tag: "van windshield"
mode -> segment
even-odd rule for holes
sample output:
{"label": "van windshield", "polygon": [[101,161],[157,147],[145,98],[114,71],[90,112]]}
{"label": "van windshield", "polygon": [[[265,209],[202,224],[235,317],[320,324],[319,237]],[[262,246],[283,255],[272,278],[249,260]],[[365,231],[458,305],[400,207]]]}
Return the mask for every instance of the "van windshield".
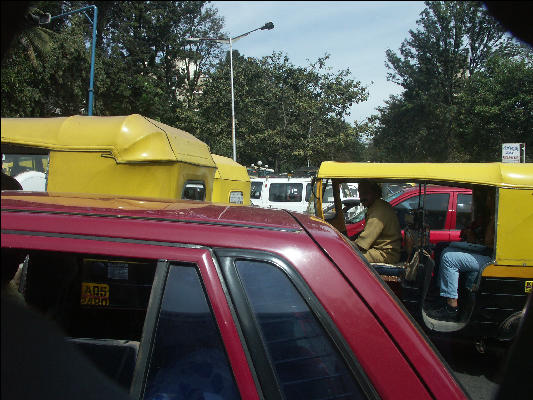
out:
{"label": "van windshield", "polygon": [[262,187],[263,183],[260,181],[252,181],[251,184],[251,196],[249,196],[253,199],[260,199],[261,195]]}
{"label": "van windshield", "polygon": [[40,191],[46,191],[48,166],[49,160],[48,154],[2,154],[2,169],[4,173],[16,179],[21,185],[23,190]]}

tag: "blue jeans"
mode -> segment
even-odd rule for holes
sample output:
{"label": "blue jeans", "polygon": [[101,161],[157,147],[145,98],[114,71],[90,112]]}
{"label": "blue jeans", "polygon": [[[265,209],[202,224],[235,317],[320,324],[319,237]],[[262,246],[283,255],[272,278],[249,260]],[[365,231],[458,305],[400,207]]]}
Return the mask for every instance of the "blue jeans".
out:
{"label": "blue jeans", "polygon": [[448,247],[442,251],[440,262],[439,278],[440,296],[448,298],[457,299],[458,297],[458,292],[459,272],[467,272],[478,271],[491,260],[491,257],[476,253],[470,253],[456,248]]}

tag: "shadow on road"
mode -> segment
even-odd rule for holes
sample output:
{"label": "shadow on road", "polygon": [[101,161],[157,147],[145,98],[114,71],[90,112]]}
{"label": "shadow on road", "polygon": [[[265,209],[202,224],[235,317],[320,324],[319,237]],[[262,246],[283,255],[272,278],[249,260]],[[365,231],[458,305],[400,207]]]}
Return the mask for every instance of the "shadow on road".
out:
{"label": "shadow on road", "polygon": [[503,350],[493,350],[483,354],[479,353],[475,348],[473,344],[460,343],[448,341],[439,341],[435,340],[434,343],[437,348],[450,367],[455,373],[457,379],[463,386],[473,400],[492,400],[497,389],[502,380],[502,372],[505,358],[505,354]]}

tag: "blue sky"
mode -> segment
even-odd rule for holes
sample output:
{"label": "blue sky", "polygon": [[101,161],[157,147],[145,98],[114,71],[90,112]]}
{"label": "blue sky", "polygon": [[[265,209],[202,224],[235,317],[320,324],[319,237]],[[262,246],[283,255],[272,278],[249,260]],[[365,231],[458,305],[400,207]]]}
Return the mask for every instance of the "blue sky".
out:
{"label": "blue sky", "polygon": [[384,104],[383,101],[391,95],[400,93],[402,88],[386,80],[385,53],[388,48],[397,52],[403,40],[407,38],[409,29],[416,30],[416,21],[425,4],[419,1],[248,1],[213,1],[212,5],[218,9],[219,13],[225,19],[225,32],[234,37],[263,25],[270,20],[276,27],[272,30],[259,30],[240,40],[234,44],[234,48],[244,55],[258,58],[269,55],[274,51],[286,53],[293,64],[303,66],[308,64],[307,59],[313,61],[327,53],[331,54],[327,65],[335,70],[350,68],[352,77],[368,87],[370,95],[368,101],[354,105],[351,110],[351,115],[345,118],[348,122],[362,121],[375,112],[375,108]]}

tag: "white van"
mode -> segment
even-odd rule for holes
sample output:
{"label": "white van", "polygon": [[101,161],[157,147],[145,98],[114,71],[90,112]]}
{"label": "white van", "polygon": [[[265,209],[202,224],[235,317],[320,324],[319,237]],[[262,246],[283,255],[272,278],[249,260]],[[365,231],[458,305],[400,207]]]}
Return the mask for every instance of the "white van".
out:
{"label": "white van", "polygon": [[[268,177],[264,178],[251,178],[251,204],[264,208],[273,208],[282,209],[304,213],[308,213],[308,203],[312,189],[310,177],[303,178],[281,177]],[[346,184],[341,184],[341,200],[358,200],[358,196],[357,187],[351,187]],[[323,206],[326,208],[333,205],[334,201],[331,186],[325,188],[323,197],[324,201]],[[353,211],[357,211],[361,207],[356,207]]]}
{"label": "white van", "polygon": [[311,178],[274,177],[268,177],[264,178],[251,178],[251,204],[264,208],[273,208],[306,213],[308,202],[311,192]]}

